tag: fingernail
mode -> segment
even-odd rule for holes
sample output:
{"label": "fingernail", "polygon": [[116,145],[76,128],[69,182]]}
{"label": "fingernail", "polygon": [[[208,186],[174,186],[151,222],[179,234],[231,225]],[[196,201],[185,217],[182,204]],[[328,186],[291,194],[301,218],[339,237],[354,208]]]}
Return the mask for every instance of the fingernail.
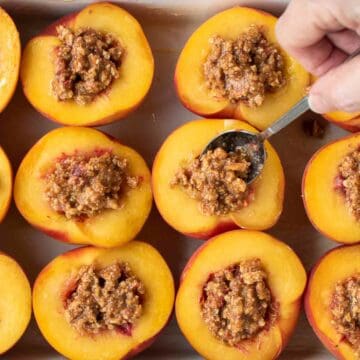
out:
{"label": "fingernail", "polygon": [[309,97],[309,105],[312,111],[322,114],[330,111],[331,110],[331,106],[323,96],[316,94],[310,94]]}

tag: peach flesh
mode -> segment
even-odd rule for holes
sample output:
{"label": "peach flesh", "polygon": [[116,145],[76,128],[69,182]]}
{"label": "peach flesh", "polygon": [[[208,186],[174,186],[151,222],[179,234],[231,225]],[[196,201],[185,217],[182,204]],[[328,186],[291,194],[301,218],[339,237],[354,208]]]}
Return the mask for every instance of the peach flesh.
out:
{"label": "peach flesh", "polygon": [[31,290],[29,282],[26,276],[18,263],[13,259],[5,254],[0,252],[0,291],[1,295],[0,302],[0,312],[1,316],[0,327],[0,354],[2,354],[11,348],[21,337],[25,331],[30,321],[31,315]]}
{"label": "peach flesh", "polygon": [[3,149],[0,146],[0,224],[5,217],[9,208],[11,202],[12,190],[12,185],[13,177],[11,165],[9,160]]}
{"label": "peach flesh", "polygon": [[6,12],[5,10],[0,7],[0,84],[0,113],[5,108],[11,99],[15,91],[19,75],[21,51],[20,37],[16,26],[11,18]]}

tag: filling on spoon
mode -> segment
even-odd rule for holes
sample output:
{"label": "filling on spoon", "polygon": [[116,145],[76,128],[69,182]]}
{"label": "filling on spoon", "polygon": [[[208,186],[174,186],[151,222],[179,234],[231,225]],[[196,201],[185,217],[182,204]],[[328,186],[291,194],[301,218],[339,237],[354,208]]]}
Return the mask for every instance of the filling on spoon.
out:
{"label": "filling on spoon", "polygon": [[250,200],[251,190],[245,181],[247,178],[251,165],[247,154],[239,148],[233,152],[227,152],[223,149],[219,147],[214,150],[207,151],[204,155],[196,157],[178,170],[171,183],[172,186],[178,186],[192,198],[198,200],[200,204],[200,211],[205,215],[225,215],[231,212],[235,212],[247,206]]}

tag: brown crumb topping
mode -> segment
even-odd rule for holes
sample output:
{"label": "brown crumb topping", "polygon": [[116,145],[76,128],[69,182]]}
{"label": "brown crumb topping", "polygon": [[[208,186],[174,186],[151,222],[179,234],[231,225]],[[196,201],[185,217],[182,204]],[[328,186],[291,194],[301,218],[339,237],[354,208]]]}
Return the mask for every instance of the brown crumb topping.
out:
{"label": "brown crumb topping", "polygon": [[248,205],[250,191],[245,181],[251,165],[247,159],[247,155],[240,150],[228,153],[220,147],[201,156],[198,156],[177,172],[170,186],[179,186],[192,198],[200,201],[200,209],[203,214],[208,215],[223,215],[240,210]]}
{"label": "brown crumb topping", "polygon": [[348,154],[342,161],[339,166],[339,170],[341,181],[341,187],[345,194],[345,199],[346,205],[351,214],[355,217],[357,221],[360,221],[360,147]]}
{"label": "brown crumb topping", "polygon": [[56,29],[61,43],[56,49],[55,72],[55,78],[53,82],[53,90],[56,96],[59,101],[72,100],[79,104],[86,104],[91,102],[101,93],[110,87],[113,81],[119,77],[119,68],[121,64],[121,60],[124,50],[120,43],[110,33],[102,33],[90,28],[84,28],[74,31],[67,27],[60,26]]}
{"label": "brown crumb topping", "polygon": [[211,48],[203,67],[204,74],[207,88],[210,89],[214,97],[220,99],[228,99],[233,103],[240,101],[251,107],[259,107],[264,101],[266,93],[275,91],[285,85],[284,60],[278,48],[267,40],[262,29],[256,25],[252,25],[235,40],[225,39],[219,36],[215,36],[210,39]]}
{"label": "brown crumb topping", "polygon": [[96,269],[94,265],[84,266],[80,269],[76,279],[76,287],[66,300],[65,307],[65,316],[68,322],[78,331],[82,333],[91,333],[95,334],[104,330],[111,330],[115,329],[129,335],[131,334],[131,328],[142,313],[142,305],[145,292],[145,288],[142,282],[135,276],[127,263],[116,263],[101,269]]}
{"label": "brown crumb topping", "polygon": [[201,302],[201,313],[202,317],[212,334],[218,339],[230,346],[238,347],[243,340],[252,339],[261,331],[265,328],[273,316],[271,306],[272,299],[270,290],[267,283],[267,275],[261,263],[260,259],[254,258],[230,266],[211,275],[204,287]]}
{"label": "brown crumb topping", "polygon": [[109,152],[105,152],[101,154],[76,154],[69,156],[65,156],[56,161],[52,170],[46,174],[45,179],[46,183],[45,194],[51,208],[58,213],[63,214],[69,219],[91,217],[98,214],[105,209],[117,209],[121,207],[121,194],[124,187],[136,188],[140,182],[140,178],[127,175],[128,160],[120,157]]}
{"label": "brown crumb topping", "polygon": [[343,335],[356,351],[357,357],[360,358],[360,272],[336,284],[334,292],[333,292],[331,304],[332,322],[338,332]]}

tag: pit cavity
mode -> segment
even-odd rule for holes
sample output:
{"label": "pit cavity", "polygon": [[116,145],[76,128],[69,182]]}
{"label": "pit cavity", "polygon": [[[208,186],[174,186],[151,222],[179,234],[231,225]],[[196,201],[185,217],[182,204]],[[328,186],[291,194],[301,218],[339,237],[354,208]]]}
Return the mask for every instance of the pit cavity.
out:
{"label": "pit cavity", "polygon": [[210,91],[213,97],[220,100],[227,99],[232,103],[242,102],[250,107],[255,108],[263,104],[266,94],[274,92],[284,86],[286,82],[284,60],[279,49],[266,38],[264,29],[254,24],[253,24],[235,40],[229,39],[225,39],[220,36],[215,36],[210,39],[210,50],[203,65],[203,72],[206,86]]}
{"label": "pit cavity", "polygon": [[58,213],[63,214],[68,219],[82,219],[92,217],[100,213],[105,210],[115,210],[122,207],[122,193],[128,188],[134,189],[139,186],[140,180],[137,176],[129,176],[128,172],[129,160],[107,151],[97,151],[93,153],[75,153],[71,155],[64,155],[55,161],[53,168],[47,172],[44,178],[45,182],[45,196],[51,208]]}
{"label": "pit cavity", "polygon": [[141,280],[135,276],[129,264],[124,262],[117,262],[99,269],[93,265],[85,265],[80,268],[76,276],[71,282],[76,284],[73,290],[68,294],[65,300],[65,316],[68,322],[80,333],[95,334],[107,330],[116,330],[130,337],[133,326],[141,316],[143,311],[143,305],[145,294],[145,287]]}
{"label": "pit cavity", "polygon": [[267,275],[259,258],[252,258],[229,266],[210,275],[206,283],[204,284],[202,297],[200,301],[202,318],[210,331],[214,336],[225,344],[232,347],[239,347],[244,340],[250,340],[254,338],[270,324],[271,324],[275,317],[275,313],[270,289],[267,282]]}

